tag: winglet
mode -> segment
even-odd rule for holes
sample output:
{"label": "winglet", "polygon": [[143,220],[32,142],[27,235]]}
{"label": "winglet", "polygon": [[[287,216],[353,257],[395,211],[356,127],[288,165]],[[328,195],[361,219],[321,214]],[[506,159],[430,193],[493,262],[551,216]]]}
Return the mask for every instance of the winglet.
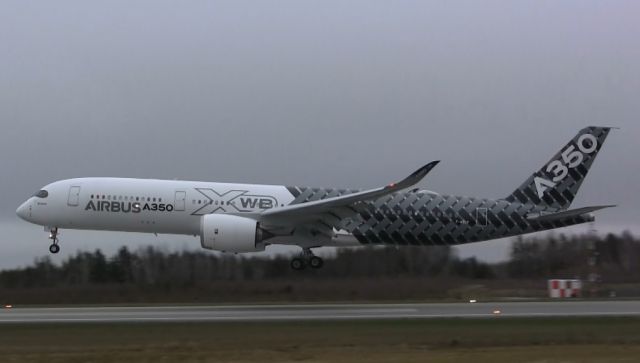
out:
{"label": "winglet", "polygon": [[391,183],[384,188],[392,188],[398,190],[405,189],[416,184],[424,178],[441,160],[437,160],[429,163],[423,166],[401,181],[396,183]]}

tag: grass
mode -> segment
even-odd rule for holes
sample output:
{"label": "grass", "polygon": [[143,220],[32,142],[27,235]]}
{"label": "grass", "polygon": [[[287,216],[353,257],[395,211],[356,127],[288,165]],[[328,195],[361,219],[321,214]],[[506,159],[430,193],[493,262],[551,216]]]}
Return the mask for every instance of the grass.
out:
{"label": "grass", "polygon": [[119,362],[123,361],[154,362],[344,362],[364,361],[368,363],[385,362],[444,362],[467,361],[481,362],[546,361],[579,362],[633,362],[640,356],[640,318],[509,318],[498,317],[487,319],[374,320],[368,321],[281,322],[241,323],[156,323],[134,324],[14,324],[0,325],[0,362]]}

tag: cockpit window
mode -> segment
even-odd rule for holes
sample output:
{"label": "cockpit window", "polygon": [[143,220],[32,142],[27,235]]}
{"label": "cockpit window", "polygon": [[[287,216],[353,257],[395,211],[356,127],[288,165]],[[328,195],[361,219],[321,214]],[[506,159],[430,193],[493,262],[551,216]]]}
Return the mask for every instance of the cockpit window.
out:
{"label": "cockpit window", "polygon": [[48,192],[45,190],[39,190],[38,192],[34,194],[34,196],[40,198],[44,198],[48,197]]}

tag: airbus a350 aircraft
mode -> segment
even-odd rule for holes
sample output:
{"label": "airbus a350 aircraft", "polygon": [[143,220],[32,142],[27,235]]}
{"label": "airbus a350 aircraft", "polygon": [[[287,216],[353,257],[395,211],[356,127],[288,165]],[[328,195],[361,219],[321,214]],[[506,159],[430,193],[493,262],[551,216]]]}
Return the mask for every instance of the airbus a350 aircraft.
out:
{"label": "airbus a350 aircraft", "polygon": [[568,209],[610,130],[606,127],[587,127],[581,131],[547,163],[508,196],[498,199],[489,199],[444,195],[425,190],[411,189],[437,165],[438,161],[428,163],[400,182],[365,191],[348,189],[293,187],[283,186],[118,178],[82,178],[57,181],[44,187],[20,206],[16,212],[23,220],[45,226],[53,243],[49,246],[50,253],[59,253],[58,236],[59,228],[177,234],[200,236],[202,248],[235,253],[261,251],[271,244],[298,245],[304,252],[291,260],[292,269],[321,268],[323,260],[311,252],[313,248],[325,246],[350,246],[388,244],[399,245],[455,245],[541,231],[594,221],[591,212],[611,206],[596,206]]}

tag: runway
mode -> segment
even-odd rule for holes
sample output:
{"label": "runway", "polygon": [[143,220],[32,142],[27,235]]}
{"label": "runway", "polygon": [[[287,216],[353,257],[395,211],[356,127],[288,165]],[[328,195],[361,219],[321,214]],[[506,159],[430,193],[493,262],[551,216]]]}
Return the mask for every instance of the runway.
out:
{"label": "runway", "polygon": [[378,319],[470,318],[509,317],[594,316],[640,316],[640,301],[564,301],[562,302],[513,302],[467,303],[399,304],[319,304],[297,305],[176,306],[118,307],[26,308],[13,307],[0,310],[0,323],[38,323],[95,322],[105,323],[122,322],[219,322],[264,321]]}

